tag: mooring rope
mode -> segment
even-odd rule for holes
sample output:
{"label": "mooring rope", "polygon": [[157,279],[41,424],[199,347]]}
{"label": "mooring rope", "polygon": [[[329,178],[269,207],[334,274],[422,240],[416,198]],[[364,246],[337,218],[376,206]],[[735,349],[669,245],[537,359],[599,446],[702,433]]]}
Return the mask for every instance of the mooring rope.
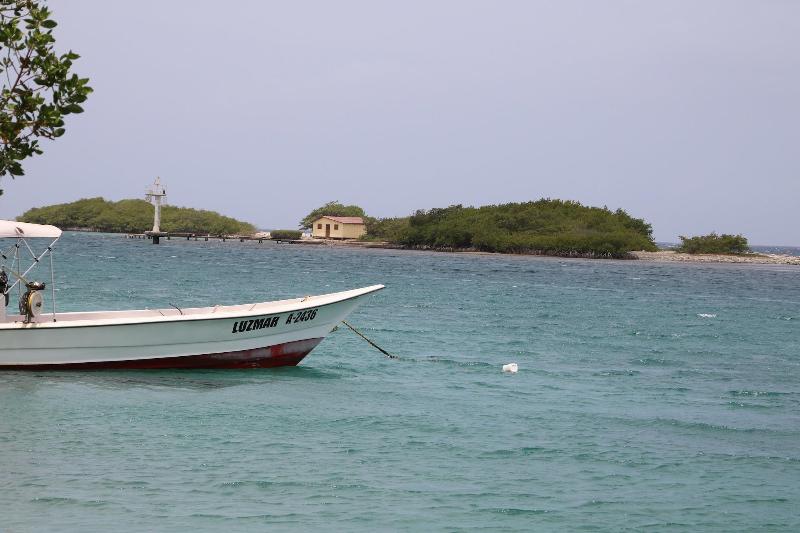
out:
{"label": "mooring rope", "polygon": [[399,357],[390,353],[379,346],[347,322],[343,320],[342,323],[359,336],[390,359],[399,359]]}
{"label": "mooring rope", "polygon": [[[437,357],[431,358],[413,358],[397,356],[390,353],[382,348],[346,321],[341,322],[360,337],[387,357],[391,359],[410,362],[426,362],[450,364],[454,364],[458,366],[494,367],[494,364],[478,361],[463,361],[443,359]],[[502,371],[514,374],[518,372],[518,363],[510,363],[502,365]],[[339,328],[336,326],[333,331]]]}

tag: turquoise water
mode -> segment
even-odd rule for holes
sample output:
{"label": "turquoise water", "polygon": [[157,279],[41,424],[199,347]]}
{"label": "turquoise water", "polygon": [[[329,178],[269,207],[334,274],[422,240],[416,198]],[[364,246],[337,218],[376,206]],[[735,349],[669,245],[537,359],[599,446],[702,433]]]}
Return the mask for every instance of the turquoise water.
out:
{"label": "turquoise water", "polygon": [[[377,283],[388,285],[351,317],[353,323],[386,349],[408,359],[391,361],[344,328],[333,333],[297,368],[272,370],[57,373],[0,372],[0,531],[137,531],[390,530],[617,531],[627,529],[711,531],[797,531],[800,522],[800,267],[667,264],[407,252],[247,243],[164,241],[158,246],[113,235],[67,234],[57,246],[58,305],[64,310],[115,309],[235,303],[327,292]],[[521,366],[517,375],[501,373],[501,364],[514,361]]]}

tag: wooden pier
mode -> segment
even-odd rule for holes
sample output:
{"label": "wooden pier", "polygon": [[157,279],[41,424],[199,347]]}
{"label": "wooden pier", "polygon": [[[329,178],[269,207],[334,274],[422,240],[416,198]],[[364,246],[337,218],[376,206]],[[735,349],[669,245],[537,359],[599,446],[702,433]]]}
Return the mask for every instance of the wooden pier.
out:
{"label": "wooden pier", "polygon": [[249,235],[218,235],[171,232],[146,232],[144,233],[137,233],[127,234],[125,238],[132,239],[153,239],[155,244],[162,238],[166,238],[166,240],[171,240],[171,238],[184,238],[189,241],[196,241],[200,240],[204,241],[215,240],[223,242],[230,241],[237,241],[241,242],[250,241],[257,241],[259,244],[272,239],[265,237],[260,237]]}

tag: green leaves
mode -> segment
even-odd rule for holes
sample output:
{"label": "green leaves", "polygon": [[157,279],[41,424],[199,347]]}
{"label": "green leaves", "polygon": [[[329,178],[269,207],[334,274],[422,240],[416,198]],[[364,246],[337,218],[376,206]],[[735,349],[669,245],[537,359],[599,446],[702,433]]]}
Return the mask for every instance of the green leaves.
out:
{"label": "green leaves", "polygon": [[54,51],[55,40],[51,32],[58,24],[50,18],[51,13],[44,5],[44,0],[0,0],[0,102],[0,176],[19,176],[24,174],[21,162],[34,155],[43,153],[38,143],[39,139],[54,139],[65,134],[63,116],[84,112],[82,105],[92,91],[87,78],[81,78],[71,71],[73,61],[80,57],[72,51],[58,55]]}
{"label": "green leaves", "polygon": [[310,228],[315,220],[324,215],[333,216],[348,216],[365,217],[365,212],[361,207],[354,205],[344,205],[336,201],[332,201],[312,211],[300,221],[300,228]]}
{"label": "green leaves", "polygon": [[682,245],[675,251],[692,254],[741,254],[750,252],[748,241],[744,236],[727,234],[718,235],[713,232],[707,235],[690,237],[680,236]]}
{"label": "green leaves", "polygon": [[[99,197],[79,200],[74,202],[30,209],[18,217],[18,221],[55,225],[61,228],[84,228],[112,232],[143,232],[152,228],[154,207],[150,203],[143,200],[129,199],[112,202]],[[211,211],[163,205],[161,229],[170,232],[195,232],[201,234],[209,233],[214,235],[251,234],[256,230],[252,225]]]}
{"label": "green leaves", "polygon": [[460,250],[467,249],[491,252],[539,254],[588,257],[627,257],[628,252],[635,250],[655,250],[650,225],[643,220],[633,218],[623,211],[612,212],[607,209],[584,206],[577,202],[548,199],[542,199],[535,202],[514,203],[484,206],[478,208],[459,205],[418,211],[410,217],[395,219],[367,220],[368,239],[381,239],[411,247]]}
{"label": "green leaves", "polygon": [[271,239],[276,240],[299,240],[302,236],[302,232],[298,230],[283,230],[280,229],[276,230],[272,230],[270,233]]}

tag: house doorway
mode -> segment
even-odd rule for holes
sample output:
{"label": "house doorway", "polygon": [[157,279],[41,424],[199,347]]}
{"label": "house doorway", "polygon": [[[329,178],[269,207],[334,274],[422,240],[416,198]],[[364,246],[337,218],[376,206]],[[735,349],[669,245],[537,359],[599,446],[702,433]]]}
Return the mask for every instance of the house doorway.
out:
{"label": "house doorway", "polygon": [[326,238],[330,238],[330,233],[331,227],[330,229],[330,224],[326,224],[325,227],[325,236]]}

